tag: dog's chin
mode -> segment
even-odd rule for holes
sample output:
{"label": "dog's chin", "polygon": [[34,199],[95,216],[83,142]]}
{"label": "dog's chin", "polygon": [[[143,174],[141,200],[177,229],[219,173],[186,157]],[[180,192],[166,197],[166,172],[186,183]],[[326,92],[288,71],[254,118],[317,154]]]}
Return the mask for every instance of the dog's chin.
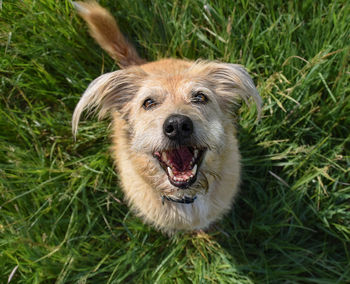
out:
{"label": "dog's chin", "polygon": [[193,146],[180,146],[182,147],[171,149],[166,149],[159,151],[154,152],[153,156],[156,157],[161,167],[164,171],[168,178],[170,184],[179,189],[184,190],[189,188],[196,182],[199,170],[203,161],[204,155],[207,149]]}

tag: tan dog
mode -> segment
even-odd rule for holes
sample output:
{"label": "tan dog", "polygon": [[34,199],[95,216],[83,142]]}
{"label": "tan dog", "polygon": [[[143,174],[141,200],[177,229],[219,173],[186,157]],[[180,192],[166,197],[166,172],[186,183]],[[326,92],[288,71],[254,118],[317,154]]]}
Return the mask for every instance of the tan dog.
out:
{"label": "tan dog", "polygon": [[168,59],[147,63],[139,57],[135,50],[122,35],[113,17],[104,9],[95,2],[75,2],[75,6],[89,26],[91,34],[96,40],[116,61],[121,69],[98,77],[88,87],[75,109],[72,122],[74,136],[76,134],[80,116],[84,110],[99,109],[99,118],[109,114],[113,117],[112,135],[113,143],[113,155],[118,168],[125,197],[132,209],[148,223],[165,232],[170,233],[179,230],[187,230],[204,229],[230,209],[234,198],[237,193],[240,180],[240,158],[232,109],[240,98],[246,100],[252,96],[260,111],[261,99],[248,73],[239,65],[215,62]]}

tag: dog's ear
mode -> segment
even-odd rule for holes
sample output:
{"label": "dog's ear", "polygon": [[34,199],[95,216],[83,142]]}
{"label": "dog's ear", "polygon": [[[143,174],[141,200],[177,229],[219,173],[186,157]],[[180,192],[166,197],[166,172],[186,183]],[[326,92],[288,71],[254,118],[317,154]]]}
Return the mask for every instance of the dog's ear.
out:
{"label": "dog's ear", "polygon": [[92,81],[84,93],[76,107],[72,119],[72,131],[75,138],[81,114],[85,110],[96,112],[98,112],[99,119],[103,118],[112,111],[117,111],[123,119],[127,112],[127,103],[130,102],[139,89],[139,85],[143,76],[146,74],[138,68],[136,67],[124,70],[120,70],[104,74]]}
{"label": "dog's ear", "polygon": [[212,78],[212,82],[215,86],[216,92],[222,99],[223,107],[229,107],[233,104],[237,104],[238,99],[243,99],[246,103],[251,98],[253,99],[257,107],[258,114],[258,118],[260,118],[261,109],[262,105],[262,100],[256,88],[252,79],[246,70],[242,66],[237,64],[219,63],[215,63],[211,67],[209,77]]}

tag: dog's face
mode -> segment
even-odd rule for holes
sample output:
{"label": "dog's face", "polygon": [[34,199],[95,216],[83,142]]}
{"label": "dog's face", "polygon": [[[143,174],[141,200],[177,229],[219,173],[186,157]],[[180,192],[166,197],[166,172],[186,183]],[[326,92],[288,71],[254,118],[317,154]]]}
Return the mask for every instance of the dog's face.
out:
{"label": "dog's face", "polygon": [[232,110],[240,97],[244,99],[251,97],[260,105],[260,98],[251,79],[244,69],[238,65],[209,62],[191,62],[170,59],[151,63],[105,74],[101,76],[91,83],[77,106],[73,118],[73,129],[76,131],[80,115],[84,109],[99,108],[100,117],[112,112],[125,121],[125,127],[124,131],[131,157],[135,157],[143,162],[137,162],[138,172],[162,196],[169,200],[184,203],[189,203],[193,202],[197,194],[206,193],[209,175],[218,176],[215,160],[219,157],[226,144],[226,136],[225,131],[228,125],[232,125]]}

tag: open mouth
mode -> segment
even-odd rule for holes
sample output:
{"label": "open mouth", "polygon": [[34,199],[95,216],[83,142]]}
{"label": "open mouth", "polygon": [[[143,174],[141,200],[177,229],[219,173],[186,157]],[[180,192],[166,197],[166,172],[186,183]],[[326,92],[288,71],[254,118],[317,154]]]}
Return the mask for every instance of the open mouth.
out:
{"label": "open mouth", "polygon": [[180,148],[158,151],[153,154],[159,160],[160,164],[166,173],[171,184],[181,189],[185,189],[191,186],[196,180],[199,168],[203,159],[204,155],[206,149],[201,149],[194,147],[188,147],[184,146]]}

